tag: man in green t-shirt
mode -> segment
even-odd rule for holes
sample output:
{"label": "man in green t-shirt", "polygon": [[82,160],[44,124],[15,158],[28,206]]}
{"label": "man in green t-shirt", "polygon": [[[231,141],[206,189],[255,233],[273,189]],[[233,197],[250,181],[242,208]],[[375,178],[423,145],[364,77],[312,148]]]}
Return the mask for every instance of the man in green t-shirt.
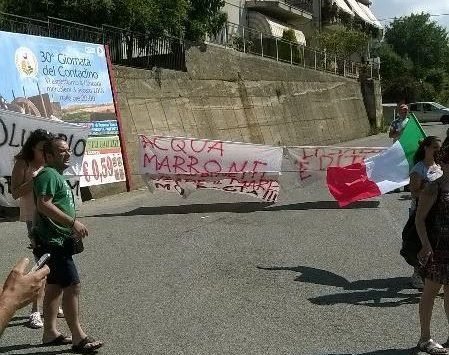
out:
{"label": "man in green t-shirt", "polygon": [[[72,349],[77,352],[88,352],[99,348],[104,344],[87,336],[82,329],[79,321],[78,304],[80,289],[80,282],[76,266],[72,257],[65,254],[62,247],[66,239],[72,237],[83,238],[88,235],[88,229],[75,217],[75,208],[71,190],[63,176],[63,172],[69,165],[71,152],[67,143],[62,138],[51,138],[44,145],[44,154],[46,162],[46,167],[40,171],[34,180],[34,192],[38,214],[34,231],[36,237],[51,254],[48,264],[50,271],[47,280],[43,305],[44,319],[44,331],[42,340],[44,345],[59,345],[73,343]],[[61,294],[62,296],[62,305],[67,323],[72,334],[72,338],[62,335],[57,329],[57,315]]]}

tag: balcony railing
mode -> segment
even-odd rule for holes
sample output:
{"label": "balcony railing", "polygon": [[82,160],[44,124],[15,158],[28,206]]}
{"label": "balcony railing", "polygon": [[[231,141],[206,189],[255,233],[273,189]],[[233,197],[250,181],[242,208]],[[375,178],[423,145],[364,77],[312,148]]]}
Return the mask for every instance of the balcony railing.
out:
{"label": "balcony railing", "polygon": [[251,9],[256,9],[261,12],[268,14],[275,14],[276,17],[286,19],[294,19],[298,17],[298,16],[302,16],[312,21],[313,15],[313,6],[311,11],[309,6],[305,7],[302,0],[298,2],[300,2],[299,6],[295,4],[294,0],[290,1],[286,0],[246,0],[245,7]]}
{"label": "balcony railing", "polygon": [[232,48],[238,51],[263,57],[305,68],[323,71],[334,74],[352,78],[359,78],[361,71],[364,71],[366,76],[372,78],[379,79],[379,68],[367,63],[366,64],[342,58],[327,51],[309,47],[292,42],[242,26],[235,24],[229,23],[215,36],[209,37],[208,42],[221,45]]}

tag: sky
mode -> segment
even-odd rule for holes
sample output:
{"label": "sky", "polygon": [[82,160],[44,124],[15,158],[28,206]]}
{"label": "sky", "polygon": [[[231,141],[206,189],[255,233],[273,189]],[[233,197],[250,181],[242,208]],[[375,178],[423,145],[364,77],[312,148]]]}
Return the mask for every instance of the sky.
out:
{"label": "sky", "polygon": [[412,13],[419,13],[424,12],[437,15],[440,14],[448,14],[447,16],[439,16],[431,17],[431,19],[435,21],[440,25],[445,27],[449,32],[449,0],[371,0],[372,4],[370,8],[376,17],[380,20],[389,19],[389,20],[381,22],[384,26],[388,24],[391,18],[410,15]]}

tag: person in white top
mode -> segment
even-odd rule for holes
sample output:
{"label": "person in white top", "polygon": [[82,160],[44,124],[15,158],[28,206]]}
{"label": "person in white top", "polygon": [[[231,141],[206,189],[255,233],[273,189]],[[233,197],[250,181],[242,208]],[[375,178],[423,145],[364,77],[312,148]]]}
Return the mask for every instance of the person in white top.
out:
{"label": "person in white top", "polygon": [[[19,199],[20,215],[20,220],[26,223],[29,237],[33,225],[34,215],[36,210],[33,193],[33,179],[43,167],[45,163],[43,152],[43,146],[45,142],[51,135],[46,130],[38,129],[32,132],[24,144],[21,150],[15,157],[15,162],[12,173],[11,182],[11,191],[14,199]],[[39,304],[42,303],[43,293],[43,289],[41,293],[32,304],[32,308],[28,323],[31,328],[42,328],[43,324],[39,310]],[[30,239],[30,246],[32,249],[34,245],[32,239]],[[59,316],[63,317],[62,309]]]}
{"label": "person in white top", "polygon": [[[421,193],[424,189],[427,183],[434,181],[443,175],[443,173],[440,166],[435,161],[435,157],[441,148],[441,139],[435,136],[428,136],[421,141],[417,150],[414,156],[414,166],[411,170],[409,175],[410,177],[410,183],[411,201],[410,214],[416,211],[419,197]],[[418,289],[423,289],[424,283],[419,271],[416,267],[410,281],[412,286]]]}

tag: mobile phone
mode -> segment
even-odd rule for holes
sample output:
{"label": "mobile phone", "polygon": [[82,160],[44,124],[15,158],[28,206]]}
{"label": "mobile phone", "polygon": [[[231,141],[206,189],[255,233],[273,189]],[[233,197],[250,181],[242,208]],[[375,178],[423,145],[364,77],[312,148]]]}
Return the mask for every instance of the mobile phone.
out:
{"label": "mobile phone", "polygon": [[41,257],[31,269],[29,272],[30,273],[34,272],[42,268],[50,257],[50,255],[48,252]]}

